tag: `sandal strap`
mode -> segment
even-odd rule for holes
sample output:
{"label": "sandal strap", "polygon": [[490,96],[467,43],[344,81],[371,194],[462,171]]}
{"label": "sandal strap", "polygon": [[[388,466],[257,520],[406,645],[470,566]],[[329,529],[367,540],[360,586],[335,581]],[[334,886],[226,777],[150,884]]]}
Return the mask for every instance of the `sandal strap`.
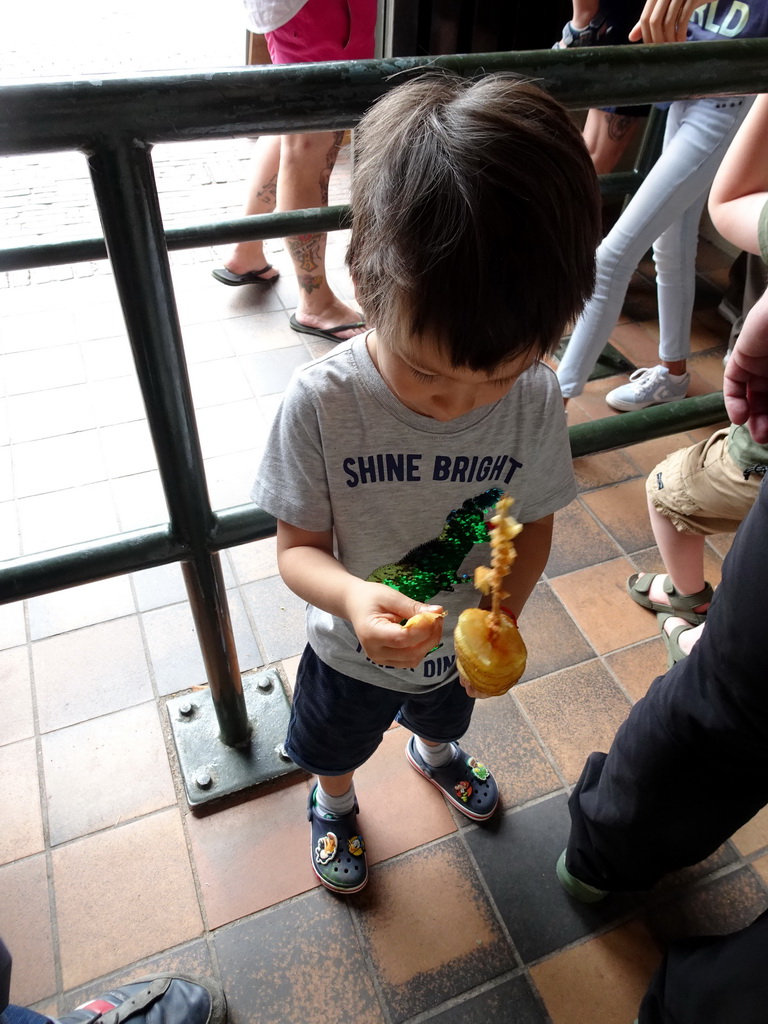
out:
{"label": "sandal strap", "polygon": [[692,611],[699,606],[711,602],[713,595],[713,589],[710,584],[706,581],[704,588],[700,591],[694,594],[686,595],[680,594],[674,586],[668,574],[663,586],[663,588],[670,600],[670,608],[681,611]]}

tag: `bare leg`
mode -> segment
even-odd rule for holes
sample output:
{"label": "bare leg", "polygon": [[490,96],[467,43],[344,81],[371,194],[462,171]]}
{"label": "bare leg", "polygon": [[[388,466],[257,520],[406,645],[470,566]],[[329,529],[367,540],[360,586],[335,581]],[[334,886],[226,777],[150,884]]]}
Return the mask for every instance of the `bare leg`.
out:
{"label": "bare leg", "polygon": [[583,132],[583,137],[598,174],[606,174],[613,171],[621,157],[636,135],[642,119],[615,113],[610,113],[596,109],[589,109]]}
{"label": "bare leg", "polygon": [[682,651],[686,654],[690,654],[692,649],[701,636],[705,624],[703,623],[697,626],[693,626],[685,620],[679,617],[671,616],[665,620],[662,628],[668,635],[678,626],[687,627],[677,635],[677,642]]}
{"label": "bare leg", "polygon": [[[256,143],[254,154],[251,161],[248,191],[244,212],[246,216],[250,215],[270,213],[275,210],[278,171],[280,160],[281,136],[261,136]],[[262,269],[267,263],[262,241],[247,241],[235,244],[229,256],[225,261],[225,267],[233,273],[240,274]],[[264,275],[266,280],[278,274],[276,270],[273,274]]]}
{"label": "bare leg", "polygon": [[571,22],[575,28],[581,29],[586,27],[593,18],[597,15],[599,8],[599,3],[594,0],[573,0],[572,8],[573,12]]}
{"label": "bare leg", "polygon": [[318,776],[318,781],[323,791],[332,797],[339,797],[344,795],[349,789],[352,783],[354,772],[350,772],[340,776]]}
{"label": "bare leg", "polygon": [[[281,142],[280,167],[277,192],[277,205],[279,210],[292,210],[324,206],[328,204],[328,184],[343,137],[343,132],[331,132],[283,136]],[[292,236],[285,241],[295,266],[299,290],[299,301],[295,317],[304,325],[326,330],[344,324],[360,321],[359,311],[342,302],[329,287],[325,271],[325,253],[327,236],[322,234]],[[362,332],[363,327],[338,333],[339,341]]]}
{"label": "bare leg", "polygon": [[[665,566],[675,587],[681,595],[697,594],[705,587],[703,563],[705,540],[704,535],[679,532],[670,519],[658,512],[649,499],[648,506],[651,526]],[[654,580],[649,592],[650,599],[661,604],[669,604],[668,596],[663,590],[664,577],[660,576]],[[694,609],[702,612],[708,608],[708,601]]]}
{"label": "bare leg", "polygon": [[687,364],[686,360],[669,361],[665,360],[661,360],[661,365],[667,368],[672,375],[684,375],[687,371]]}

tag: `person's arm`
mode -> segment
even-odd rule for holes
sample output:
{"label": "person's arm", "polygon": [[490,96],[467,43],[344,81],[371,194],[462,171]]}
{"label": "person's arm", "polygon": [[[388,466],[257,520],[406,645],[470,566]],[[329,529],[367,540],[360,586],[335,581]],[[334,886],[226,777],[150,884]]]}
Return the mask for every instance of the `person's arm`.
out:
{"label": "person's arm", "polygon": [[[511,595],[501,603],[518,618],[545,568],[550,553],[553,529],[554,514],[526,524],[514,540],[517,556],[509,573],[501,587]],[[480,607],[490,607],[490,597],[482,599]]]}
{"label": "person's arm", "polygon": [[702,0],[647,0],[638,22],[630,32],[628,37],[631,42],[655,43],[674,42],[684,42],[686,38],[688,23],[696,7],[702,6]]}
{"label": "person's arm", "polygon": [[709,212],[715,227],[728,241],[751,253],[760,254],[758,239],[758,220],[763,207],[768,200],[768,93],[758,96],[723,159],[712,186],[709,201]]}
{"label": "person's arm", "polygon": [[442,633],[442,618],[429,626],[414,626],[405,631],[399,623],[422,611],[442,611],[441,606],[422,604],[385,585],[364,581],[350,574],[334,555],[332,531],[314,532],[303,530],[279,520],[277,530],[278,567],[285,584],[301,598],[316,607],[351,623],[365,653],[373,662],[399,668],[415,668],[429,651],[439,643]]}
{"label": "person's arm", "polygon": [[745,317],[743,327],[725,368],[723,390],[727,413],[731,421],[736,424],[747,424],[751,435],[757,443],[768,444],[768,289]]}

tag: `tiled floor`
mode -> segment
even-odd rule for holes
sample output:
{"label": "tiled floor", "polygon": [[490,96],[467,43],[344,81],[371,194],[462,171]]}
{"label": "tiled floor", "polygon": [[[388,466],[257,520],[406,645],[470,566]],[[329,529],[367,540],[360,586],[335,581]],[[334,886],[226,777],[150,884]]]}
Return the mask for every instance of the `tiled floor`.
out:
{"label": "tiled floor", "polygon": [[[661,568],[642,498],[644,476],[669,449],[708,434],[708,428],[577,461],[580,496],[557,516],[553,554],[520,623],[531,653],[525,680],[504,698],[479,703],[467,744],[494,768],[502,789],[503,811],[485,827],[460,819],[404,761],[405,731],[395,727],[358,777],[358,792],[373,872],[367,891],[344,901],[319,888],[308,864],[307,779],[297,777],[201,816],[189,813],[181,790],[165,707],[166,698],[204,683],[205,675],[178,566],[170,566],[0,607],[1,736],[0,928],[15,957],[12,999],[56,1013],[111,980],[163,969],[213,973],[225,983],[234,1021],[264,1024],[392,1024],[428,1020],[445,1024],[630,1024],[664,944],[677,935],[734,930],[768,905],[768,814],[759,816],[705,863],[666,881],[644,898],[616,898],[594,907],[575,906],[560,889],[553,868],[568,832],[567,795],[589,751],[606,748],[620,723],[666,661],[654,618],[625,597],[624,580],[631,571]],[[110,276],[100,274],[4,289],[1,303],[3,414],[0,420],[0,547],[5,558],[163,521],[164,503]],[[212,252],[174,257],[174,278],[213,505],[242,504],[247,494],[266,428],[292,367],[323,350],[289,331],[296,286],[282,248],[273,249],[283,276],[274,290],[221,288],[209,276]],[[270,540],[227,551],[223,559],[241,665],[246,672],[275,664],[289,688],[304,639],[300,604],[279,581]],[[695,394],[719,389],[727,325],[716,312],[729,261],[710,245],[702,242],[692,365]],[[613,343],[638,366],[654,359],[657,325],[648,263],[636,277]],[[611,414],[601,399],[615,380],[594,381],[568,409],[572,424]],[[716,583],[729,538],[715,537],[707,548],[708,576]],[[345,290],[342,237],[329,247],[333,280]]]}

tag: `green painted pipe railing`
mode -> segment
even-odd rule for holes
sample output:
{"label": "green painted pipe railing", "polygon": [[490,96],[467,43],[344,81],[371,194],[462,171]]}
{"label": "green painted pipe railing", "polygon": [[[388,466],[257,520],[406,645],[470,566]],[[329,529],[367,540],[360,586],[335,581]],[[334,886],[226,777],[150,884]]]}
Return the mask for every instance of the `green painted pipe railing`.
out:
{"label": "green painted pipe railing", "polygon": [[[154,142],[352,127],[376,97],[424,68],[448,68],[467,77],[508,70],[535,80],[572,109],[599,105],[640,103],[698,95],[768,91],[768,39],[705,44],[400,59],[117,78],[11,84],[0,87],[0,155],[79,149],[87,155],[105,238],[0,249],[0,270],[88,259],[111,258],[169,511],[169,523],[5,562],[0,568],[0,603],[28,598],[77,584],[180,560],[201,645],[222,743],[229,748],[247,748],[252,730],[247,715],[218,554],[223,548],[273,535],[276,523],[262,511],[249,505],[214,513],[208,496],[168,258],[168,249],[335,228],[344,225],[345,207],[248,218],[164,232],[150,154]],[[710,396],[571,428],[571,444],[576,457],[711,423],[724,418],[721,396]],[[653,157],[646,148],[633,173],[606,177],[601,184],[606,194],[630,193],[644,176]]]}

